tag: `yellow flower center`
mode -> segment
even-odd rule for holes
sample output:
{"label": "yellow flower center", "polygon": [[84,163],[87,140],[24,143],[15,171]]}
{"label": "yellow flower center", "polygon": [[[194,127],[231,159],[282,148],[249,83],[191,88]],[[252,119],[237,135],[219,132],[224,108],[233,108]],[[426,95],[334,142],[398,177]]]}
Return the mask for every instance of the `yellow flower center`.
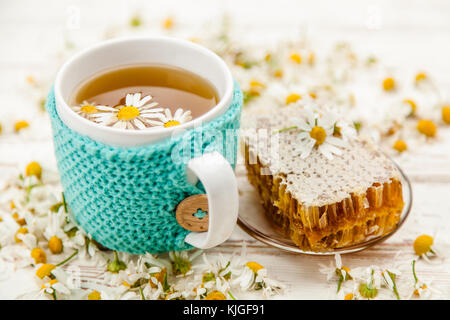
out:
{"label": "yellow flower center", "polygon": [[28,164],[25,171],[26,176],[33,176],[33,175],[40,179],[42,173],[42,169],[39,163],[37,162],[32,162]]}
{"label": "yellow flower center", "polygon": [[218,291],[211,291],[213,292],[208,293],[205,299],[206,300],[226,300],[226,298],[224,294],[222,292]]}
{"label": "yellow flower center", "polygon": [[[157,281],[158,282],[162,284],[164,283],[164,280],[166,277],[167,272],[165,268],[161,270],[161,271],[154,274],[151,274],[151,277],[154,277]],[[149,279],[149,283],[152,288],[157,288],[158,286],[158,285],[154,283],[151,279]]]}
{"label": "yellow flower center", "polygon": [[316,140],[316,144],[314,145],[318,146],[322,144],[325,141],[326,137],[326,132],[322,127],[316,126],[310,131],[310,137]]}
{"label": "yellow flower center", "polygon": [[395,87],[395,82],[393,78],[386,78],[383,82],[383,89],[386,91],[390,91],[394,89]]}
{"label": "yellow flower center", "polygon": [[23,129],[29,127],[29,123],[26,121],[18,121],[17,123],[16,121],[14,128],[15,132],[18,132]]}
{"label": "yellow flower center", "polygon": [[47,276],[50,276],[51,272],[57,266],[50,264],[43,264],[36,272],[36,276],[37,276],[42,279]]}
{"label": "yellow flower center", "polygon": [[[414,295],[419,296],[420,296],[420,294],[419,289],[415,289],[417,290],[414,290]],[[427,287],[425,284],[421,286],[420,289],[424,290],[428,288]]]}
{"label": "yellow flower center", "polygon": [[263,266],[256,262],[248,262],[247,261],[246,266],[249,268],[255,273],[257,273],[259,270],[264,268]]}
{"label": "yellow flower center", "polygon": [[46,263],[46,254],[42,249],[38,248],[34,248],[31,252],[31,256],[35,261],[36,264],[42,263]]}
{"label": "yellow flower center", "polygon": [[345,295],[344,300],[353,300],[354,295],[352,294],[354,293],[349,293]]}
{"label": "yellow flower center", "polygon": [[283,71],[279,69],[277,69],[276,71],[275,69],[273,76],[274,74],[274,77],[278,78],[282,78],[283,76]]}
{"label": "yellow flower center", "polygon": [[163,22],[163,27],[166,29],[171,29],[173,27],[174,21],[172,17],[167,17]]}
{"label": "yellow flower center", "polygon": [[264,88],[265,86],[264,84],[256,80],[252,80],[250,83],[250,86],[253,87],[260,88]]}
{"label": "yellow flower center", "polygon": [[450,106],[444,106],[442,109],[442,119],[446,124],[450,124]]}
{"label": "yellow flower center", "polygon": [[98,112],[98,110],[95,106],[91,105],[84,105],[80,110],[84,113],[89,114],[93,114]]}
{"label": "yellow flower center", "polygon": [[416,254],[420,256],[430,251],[434,240],[432,236],[426,235],[422,235],[418,237],[417,237],[415,241],[414,242],[413,247]]}
{"label": "yellow flower center", "polygon": [[293,53],[292,55],[291,53],[290,59],[296,63],[299,64],[301,64],[302,60],[300,55],[297,53]]}
{"label": "yellow flower center", "polygon": [[407,146],[405,142],[402,140],[398,140],[394,143],[393,148],[399,152],[403,152],[403,151],[407,150]]}
{"label": "yellow flower center", "polygon": [[20,218],[19,214],[16,211],[12,216],[14,219],[20,226],[24,226],[26,224],[26,220],[24,218]]}
{"label": "yellow flower center", "polygon": [[415,81],[418,82],[422,81],[423,80],[427,79],[427,75],[424,73],[418,73],[416,76]]}
{"label": "yellow flower center", "polygon": [[341,269],[344,270],[347,274],[351,271],[350,270],[348,267],[344,266],[343,265]]}
{"label": "yellow flower center", "polygon": [[171,120],[167,122],[164,125],[164,127],[171,127],[180,125],[180,122],[179,122],[175,120]]}
{"label": "yellow flower center", "polygon": [[417,130],[422,134],[423,134],[428,137],[434,137],[436,134],[437,128],[433,121],[429,120],[420,120],[417,125]]}
{"label": "yellow flower center", "polygon": [[30,84],[35,84],[36,82],[34,77],[30,75],[31,76],[27,76],[26,79],[26,81]]}
{"label": "yellow flower center", "polygon": [[47,284],[42,285],[41,290],[45,289],[50,287],[58,282],[58,280],[54,279],[52,281],[51,279],[48,283],[47,281]]}
{"label": "yellow flower center", "polygon": [[405,99],[404,102],[410,105],[411,109],[411,111],[410,115],[414,115],[416,111],[417,107],[415,102],[413,100],[409,99]]}
{"label": "yellow flower center", "polygon": [[308,63],[311,65],[313,65],[315,62],[315,53],[311,52],[309,55],[308,59]]}
{"label": "yellow flower center", "polygon": [[88,300],[101,300],[101,296],[100,292],[99,292],[95,290],[91,292],[88,296]]}
{"label": "yellow flower center", "polygon": [[132,120],[139,116],[140,114],[139,109],[133,106],[126,106],[122,108],[121,108],[118,113],[117,118],[122,121],[127,121]]}
{"label": "yellow flower center", "polygon": [[16,233],[14,238],[15,238],[16,243],[19,243],[23,241],[17,236],[20,234],[26,234],[28,233],[28,229],[24,227],[22,227],[18,229]]}
{"label": "yellow flower center", "polygon": [[287,105],[291,103],[295,103],[296,102],[302,98],[301,95],[293,93],[293,94],[288,95],[285,100],[286,104]]}
{"label": "yellow flower center", "polygon": [[48,242],[48,246],[50,251],[54,254],[58,254],[62,252],[63,250],[63,244],[61,239],[55,236],[52,236]]}

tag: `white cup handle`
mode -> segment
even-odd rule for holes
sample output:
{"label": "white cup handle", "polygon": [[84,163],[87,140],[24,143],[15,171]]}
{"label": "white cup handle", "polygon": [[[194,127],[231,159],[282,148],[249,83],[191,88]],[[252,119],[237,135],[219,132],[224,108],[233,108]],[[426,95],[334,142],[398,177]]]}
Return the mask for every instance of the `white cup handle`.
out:
{"label": "white cup handle", "polygon": [[187,174],[189,182],[195,184],[198,178],[203,185],[208,198],[208,210],[209,220],[208,231],[202,232],[191,232],[186,236],[185,241],[195,247],[202,249],[210,248],[219,245],[229,238],[236,224],[238,213],[238,191],[236,178],[233,169],[226,159],[219,152],[212,152],[190,160],[187,165]]}

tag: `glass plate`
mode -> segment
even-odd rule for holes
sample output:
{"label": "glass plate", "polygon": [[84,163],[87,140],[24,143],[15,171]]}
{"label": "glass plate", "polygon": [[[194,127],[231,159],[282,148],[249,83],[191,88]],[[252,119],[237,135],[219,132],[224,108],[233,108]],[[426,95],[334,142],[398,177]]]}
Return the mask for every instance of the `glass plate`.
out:
{"label": "glass plate", "polygon": [[287,251],[300,254],[311,255],[332,255],[336,253],[343,254],[361,251],[385,240],[392,236],[403,224],[410,212],[412,204],[412,192],[411,185],[409,180],[399,166],[394,162],[401,174],[401,178],[403,194],[403,199],[405,204],[402,211],[400,220],[395,229],[384,235],[373,238],[359,244],[334,249],[330,251],[322,252],[305,251],[296,246],[292,240],[277,229],[264,214],[264,210],[260,202],[259,196],[254,188],[248,181],[246,175],[245,168],[240,168],[240,173],[237,174],[240,193],[240,205],[238,221],[238,225],[248,234],[258,240],[271,246]]}

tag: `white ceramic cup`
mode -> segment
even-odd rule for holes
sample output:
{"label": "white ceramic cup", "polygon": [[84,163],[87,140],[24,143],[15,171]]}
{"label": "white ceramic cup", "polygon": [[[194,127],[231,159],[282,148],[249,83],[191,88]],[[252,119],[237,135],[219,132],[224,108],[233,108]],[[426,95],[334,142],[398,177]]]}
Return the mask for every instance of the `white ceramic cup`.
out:
{"label": "white ceramic cup", "polygon": [[[212,120],[224,113],[230,105],[232,98],[234,85],[231,73],[223,60],[210,50],[189,41],[166,37],[141,37],[135,38],[118,39],[106,41],[84,50],[74,56],[63,65],[57,75],[54,87],[57,113],[63,122],[71,129],[81,134],[108,145],[117,146],[124,148],[151,144],[170,137],[175,131],[201,126],[203,122]],[[216,106],[201,116],[179,126],[166,128],[162,127],[155,127],[148,130],[130,130],[108,127],[97,124],[78,115],[69,107],[68,102],[72,94],[82,82],[102,72],[118,67],[128,65],[145,64],[149,63],[177,67],[194,73],[204,78],[215,86],[220,99]],[[209,215],[209,227],[207,232],[192,232],[184,239],[188,243],[199,248],[208,248],[218,245],[228,239],[232,232],[236,223],[238,211],[238,195],[236,179],[232,168],[226,159],[218,152],[213,152],[190,160],[187,165],[188,180],[192,183],[196,183],[197,179],[201,181],[208,195]]]}

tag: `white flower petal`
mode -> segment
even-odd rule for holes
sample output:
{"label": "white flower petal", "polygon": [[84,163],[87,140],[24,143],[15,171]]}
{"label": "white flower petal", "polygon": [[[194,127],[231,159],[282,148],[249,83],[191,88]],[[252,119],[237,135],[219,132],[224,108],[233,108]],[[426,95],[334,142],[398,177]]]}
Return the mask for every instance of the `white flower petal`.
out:
{"label": "white flower petal", "polygon": [[131,106],[133,103],[134,96],[131,94],[127,94],[126,97],[125,105],[127,106]]}

